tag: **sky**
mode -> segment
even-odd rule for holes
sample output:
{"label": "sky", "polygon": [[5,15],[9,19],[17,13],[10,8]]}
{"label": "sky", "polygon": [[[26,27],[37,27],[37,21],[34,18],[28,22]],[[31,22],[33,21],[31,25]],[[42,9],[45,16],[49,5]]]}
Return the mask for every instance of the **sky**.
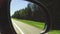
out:
{"label": "sky", "polygon": [[27,6],[29,2],[22,0],[12,0],[11,3],[10,9],[11,17],[13,15],[15,11],[22,9],[26,7],[27,7]]}

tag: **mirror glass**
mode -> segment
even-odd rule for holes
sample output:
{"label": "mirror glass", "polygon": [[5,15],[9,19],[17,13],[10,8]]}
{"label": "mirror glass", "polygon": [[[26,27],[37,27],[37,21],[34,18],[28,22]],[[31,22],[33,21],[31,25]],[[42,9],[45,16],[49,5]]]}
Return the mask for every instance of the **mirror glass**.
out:
{"label": "mirror glass", "polygon": [[31,2],[20,0],[12,0],[11,3],[10,9],[11,13],[10,11],[11,15],[11,18],[13,26],[15,30],[18,34],[41,34],[39,33],[43,30],[44,26],[45,21],[44,23],[45,19],[45,13],[44,15],[42,7],[39,6]]}

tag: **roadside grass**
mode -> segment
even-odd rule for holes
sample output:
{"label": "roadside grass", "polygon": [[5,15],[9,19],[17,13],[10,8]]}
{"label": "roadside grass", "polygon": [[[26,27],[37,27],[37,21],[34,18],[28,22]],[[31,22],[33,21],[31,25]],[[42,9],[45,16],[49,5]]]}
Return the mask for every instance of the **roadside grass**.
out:
{"label": "roadside grass", "polygon": [[14,19],[22,22],[28,24],[36,27],[40,29],[43,29],[44,27],[44,23],[43,22],[39,22],[28,20],[19,19],[13,18]]}
{"label": "roadside grass", "polygon": [[[29,20],[25,20],[21,19],[11,18],[19,21],[20,21],[24,23],[26,23],[30,25],[34,26],[40,29],[43,29],[44,27],[44,23],[42,22],[38,22]],[[60,34],[60,30],[53,30],[49,32],[47,33],[49,34]]]}
{"label": "roadside grass", "polygon": [[60,34],[60,30],[53,30],[47,33],[51,34]]}

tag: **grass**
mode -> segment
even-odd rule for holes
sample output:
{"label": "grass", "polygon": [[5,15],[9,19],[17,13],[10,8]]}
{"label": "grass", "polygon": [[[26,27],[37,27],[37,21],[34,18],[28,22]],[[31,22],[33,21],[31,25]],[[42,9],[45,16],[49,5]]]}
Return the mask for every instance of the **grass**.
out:
{"label": "grass", "polygon": [[28,20],[18,19],[14,19],[20,21],[27,24],[34,26],[40,29],[43,29],[44,27],[44,23],[43,22],[39,22]]}
{"label": "grass", "polygon": [[51,34],[60,34],[60,30],[53,30],[47,33]]}
{"label": "grass", "polygon": [[[18,19],[14,19],[20,21],[24,23],[26,23],[30,25],[34,26],[40,29],[43,29],[44,27],[44,23],[40,22],[33,21],[29,20]],[[51,34],[60,34],[60,30],[53,30],[47,33]]]}

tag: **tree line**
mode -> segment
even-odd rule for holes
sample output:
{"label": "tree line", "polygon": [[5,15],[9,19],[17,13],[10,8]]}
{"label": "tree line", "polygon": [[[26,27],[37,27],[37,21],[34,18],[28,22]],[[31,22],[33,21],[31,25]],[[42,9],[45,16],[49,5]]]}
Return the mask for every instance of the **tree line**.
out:
{"label": "tree line", "polygon": [[23,19],[31,20],[38,21],[45,21],[45,17],[46,17],[44,13],[43,12],[43,8],[35,4],[31,3],[29,3],[26,8],[21,9],[16,11],[15,12],[12,16],[12,18],[16,18]]}

